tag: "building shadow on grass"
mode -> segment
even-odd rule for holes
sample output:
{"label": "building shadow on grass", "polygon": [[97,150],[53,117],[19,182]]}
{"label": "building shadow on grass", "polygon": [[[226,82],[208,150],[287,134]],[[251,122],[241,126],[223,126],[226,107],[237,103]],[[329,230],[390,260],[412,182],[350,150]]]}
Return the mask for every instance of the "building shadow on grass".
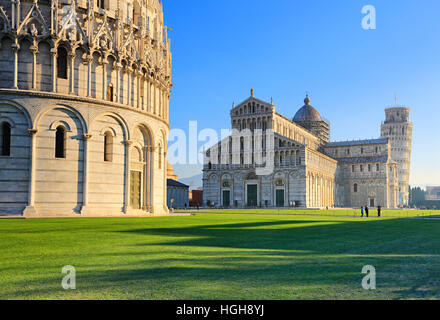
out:
{"label": "building shadow on grass", "polygon": [[[268,250],[267,254],[274,250],[283,251],[283,254],[289,254],[296,255],[295,251],[301,251],[302,256],[306,252],[313,254],[385,254],[408,255],[433,254],[433,249],[437,255],[440,249],[440,239],[437,235],[440,230],[440,222],[430,221],[433,223],[419,223],[414,220],[390,219],[381,220],[377,219],[362,222],[356,221],[321,220],[317,221],[312,220],[293,220],[224,224],[213,224],[176,228],[146,228],[118,231],[124,234],[135,234],[147,237],[154,236],[160,236],[168,239],[163,242],[155,243],[135,244],[139,246],[153,246],[172,245],[186,247],[213,247],[235,249],[249,249]],[[420,237],[429,243],[433,242],[439,245],[436,247],[420,243]]]}

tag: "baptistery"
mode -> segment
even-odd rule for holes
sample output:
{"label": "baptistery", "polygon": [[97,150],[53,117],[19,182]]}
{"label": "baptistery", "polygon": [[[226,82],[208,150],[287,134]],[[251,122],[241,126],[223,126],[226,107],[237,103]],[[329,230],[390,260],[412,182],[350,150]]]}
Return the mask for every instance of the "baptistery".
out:
{"label": "baptistery", "polygon": [[166,157],[169,126],[169,106],[171,87],[171,51],[163,16],[163,4],[157,0],[0,0],[0,215],[23,215],[28,217],[49,216],[75,216],[164,215],[168,213],[166,205]]}

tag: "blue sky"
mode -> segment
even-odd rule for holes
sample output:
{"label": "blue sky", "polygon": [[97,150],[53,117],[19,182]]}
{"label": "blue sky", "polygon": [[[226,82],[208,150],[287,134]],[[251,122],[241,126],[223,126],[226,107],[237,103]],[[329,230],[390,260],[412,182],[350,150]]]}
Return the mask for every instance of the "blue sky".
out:
{"label": "blue sky", "polygon": [[[309,92],[314,107],[331,122],[331,140],[340,140],[379,137],[381,123],[384,119],[384,108],[394,104],[394,94],[398,95],[398,104],[409,106],[414,127],[413,156],[411,184],[440,184],[440,132],[438,128],[440,117],[440,1],[436,0],[259,0],[164,0],[165,23],[173,30],[168,33],[172,43],[173,65],[173,87],[170,108],[171,128],[180,128],[187,132],[189,121],[198,121],[198,129],[211,128],[217,130],[230,127],[229,111],[234,100],[237,104],[250,96],[250,88],[254,88],[256,97],[268,101],[273,97],[278,112],[290,119],[302,105],[305,93]],[[361,28],[362,15],[361,10],[364,5],[374,5],[377,12],[377,30],[367,30]],[[185,178],[200,172],[200,167],[176,166],[176,173]]]}

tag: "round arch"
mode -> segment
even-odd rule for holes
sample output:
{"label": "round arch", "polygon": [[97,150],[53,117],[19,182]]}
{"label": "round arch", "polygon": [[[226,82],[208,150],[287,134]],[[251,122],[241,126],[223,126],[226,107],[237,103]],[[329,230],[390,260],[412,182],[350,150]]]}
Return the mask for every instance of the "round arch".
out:
{"label": "round arch", "polygon": [[[27,110],[23,106],[19,104],[14,101],[9,100],[5,99],[1,99],[3,100],[0,100],[0,106],[4,105],[7,106],[11,106],[17,108],[25,117],[27,121],[27,125],[29,129],[32,128],[32,120],[30,115]],[[6,118],[8,117],[3,117]]]}
{"label": "round arch", "polygon": [[[156,140],[159,140],[154,136],[153,132],[154,132],[149,125],[143,122],[137,122],[139,123],[135,123],[133,127],[134,128],[133,131],[137,128],[139,128],[141,132],[144,136],[145,145],[148,146],[155,146],[156,144]],[[131,133],[131,138],[133,135],[133,133]]]}
{"label": "round arch", "polygon": [[38,129],[39,123],[44,116],[52,110],[57,109],[63,109],[71,112],[75,115],[76,115],[80,122],[84,132],[84,134],[88,134],[89,133],[87,124],[84,119],[84,118],[80,112],[71,106],[59,104],[55,104],[46,107],[41,110],[36,117],[33,123],[32,128],[33,129]]}
{"label": "round arch", "polygon": [[92,119],[91,118],[90,127],[90,131],[94,131],[93,130],[96,125],[97,120],[103,117],[107,116],[111,118],[112,118],[119,123],[123,131],[124,137],[126,140],[130,140],[131,136],[131,132],[130,131],[127,123],[123,117],[116,113],[112,112],[102,112],[98,114]]}

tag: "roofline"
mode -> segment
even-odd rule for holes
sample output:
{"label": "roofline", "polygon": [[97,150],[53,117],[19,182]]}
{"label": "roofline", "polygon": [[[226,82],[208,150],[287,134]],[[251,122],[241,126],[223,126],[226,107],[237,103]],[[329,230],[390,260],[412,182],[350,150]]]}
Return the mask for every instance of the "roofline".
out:
{"label": "roofline", "polygon": [[312,148],[306,146],[306,150],[316,154],[336,164],[338,164],[338,160],[332,158],[320,152],[313,149],[310,149]]}
{"label": "roofline", "polygon": [[351,146],[356,146],[372,144],[382,144],[387,143],[389,142],[389,138],[379,138],[375,139],[356,140],[346,141],[339,141],[329,142],[328,144],[324,145],[324,148],[328,147]]}
{"label": "roofline", "polygon": [[289,121],[290,123],[295,125],[296,126],[300,129],[305,131],[319,141],[319,137],[309,130],[300,125],[299,123],[295,122],[288,118],[278,113],[279,112],[274,112],[274,115],[276,115],[284,119],[285,120]]}
{"label": "roofline", "polygon": [[249,97],[238,104],[233,108],[230,110],[233,110],[237,108],[242,106],[243,105],[248,101],[252,99],[253,99],[263,104],[268,105],[274,107],[274,105],[270,103],[263,100],[257,98],[253,96],[251,96]]}

